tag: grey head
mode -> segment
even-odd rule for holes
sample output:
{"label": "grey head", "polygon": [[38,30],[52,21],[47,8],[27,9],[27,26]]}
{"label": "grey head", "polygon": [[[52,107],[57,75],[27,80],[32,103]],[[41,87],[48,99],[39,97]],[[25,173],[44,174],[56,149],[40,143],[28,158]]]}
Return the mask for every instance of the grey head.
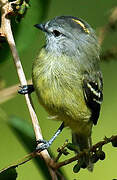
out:
{"label": "grey head", "polygon": [[92,56],[94,53],[99,54],[99,47],[96,36],[94,31],[88,23],[81,19],[71,16],[59,16],[49,21],[44,24],[37,24],[34,26],[45,32],[46,36],[46,46],[45,46],[47,51],[52,52],[57,55],[66,54],[64,55],[73,56],[71,57],[76,56],[82,55],[82,53],[83,51],[86,55],[89,51]]}

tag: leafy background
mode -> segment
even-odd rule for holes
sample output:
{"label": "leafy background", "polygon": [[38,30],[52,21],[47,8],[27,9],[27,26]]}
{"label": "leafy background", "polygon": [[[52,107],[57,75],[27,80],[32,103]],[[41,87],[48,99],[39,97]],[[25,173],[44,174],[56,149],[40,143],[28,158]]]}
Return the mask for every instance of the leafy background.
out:
{"label": "leafy background", "polygon": [[[27,79],[31,79],[31,74],[32,64],[33,60],[44,43],[44,35],[39,31],[33,27],[34,24],[39,23],[60,15],[71,15],[83,18],[85,20],[95,29],[100,27],[107,23],[109,14],[111,9],[116,6],[116,1],[98,0],[91,0],[87,1],[77,0],[72,1],[62,0],[57,1],[53,0],[49,1],[45,0],[41,0],[37,1],[30,1],[31,6],[26,15],[24,19],[18,24],[13,23],[14,34],[19,54],[21,58],[23,67],[26,74]],[[22,144],[22,140],[16,136],[16,135],[6,122],[5,117],[6,111],[11,123],[14,117],[18,117],[31,124],[30,117],[26,106],[25,101],[23,96],[17,94],[16,97],[0,105],[0,139],[1,143],[0,154],[0,169],[4,167],[22,157],[26,155],[30,151]],[[104,81],[104,101],[102,106],[101,115],[97,126],[93,128],[93,143],[95,143],[102,139],[105,136],[110,136],[117,133],[117,123],[116,119],[117,115],[117,85],[116,81],[117,73],[117,62],[111,59],[110,62],[101,62],[101,68],[103,73]],[[111,147],[111,145],[104,146],[104,150],[106,153],[106,159],[103,161],[99,161],[95,166],[94,172],[90,173],[86,170],[82,170],[77,174],[73,173],[72,169],[74,163],[70,164],[63,168],[68,180],[78,179],[82,180],[87,179],[93,180],[104,179],[108,180],[117,179],[116,162],[116,157],[117,149]],[[6,87],[8,87],[17,83],[18,83],[18,79],[9,48],[5,46],[0,49],[0,79],[4,79],[4,83]],[[40,125],[42,129],[43,135],[45,139],[49,139],[53,134],[59,125],[61,123],[52,121],[47,119],[47,114],[41,106],[39,105],[35,94],[33,94],[33,99],[36,111],[39,118]],[[27,180],[38,179],[42,180],[46,178],[43,175],[41,170],[38,169],[34,161],[33,160],[20,167],[17,170],[19,174],[17,179],[20,180],[29,179]],[[67,139],[71,140],[70,129],[65,129],[51,147],[52,152],[56,155],[56,150],[58,146],[62,145],[65,140]],[[112,46],[116,45],[116,41],[117,33],[110,34],[106,38],[103,44],[102,49],[103,50],[107,49]],[[32,139],[30,143],[31,144],[36,139]]]}

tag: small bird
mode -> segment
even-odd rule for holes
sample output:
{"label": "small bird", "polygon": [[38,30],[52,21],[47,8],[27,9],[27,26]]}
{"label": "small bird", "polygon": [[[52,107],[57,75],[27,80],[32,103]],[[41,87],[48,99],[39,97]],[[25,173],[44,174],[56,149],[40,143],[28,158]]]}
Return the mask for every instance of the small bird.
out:
{"label": "small bird", "polygon": [[[32,73],[33,87],[36,92],[40,103],[47,111],[53,120],[58,120],[63,122],[61,126],[53,138],[49,142],[50,145],[55,138],[60,132],[64,127],[69,127],[72,132],[72,140],[74,144],[78,146],[79,152],[85,149],[91,148],[92,144],[91,138],[92,130],[92,126],[97,124],[97,121],[99,117],[101,102],[102,104],[103,96],[102,92],[103,90],[103,85],[102,74],[100,70],[99,64],[100,58],[99,59],[100,49],[97,38],[94,31],[88,23],[81,19],[71,16],[59,16],[43,24],[36,24],[35,26],[44,32],[46,36],[46,43],[39,53],[33,64]],[[93,166],[89,159],[87,167],[91,172],[93,170]],[[43,139],[43,143],[47,143]]]}

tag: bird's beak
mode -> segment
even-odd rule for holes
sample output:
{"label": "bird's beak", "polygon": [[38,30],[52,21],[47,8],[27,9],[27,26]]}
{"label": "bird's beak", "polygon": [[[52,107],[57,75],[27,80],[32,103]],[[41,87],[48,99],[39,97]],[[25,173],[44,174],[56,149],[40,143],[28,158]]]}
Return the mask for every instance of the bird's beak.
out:
{"label": "bird's beak", "polygon": [[36,24],[33,26],[43,31],[44,32],[48,31],[45,29],[45,24]]}

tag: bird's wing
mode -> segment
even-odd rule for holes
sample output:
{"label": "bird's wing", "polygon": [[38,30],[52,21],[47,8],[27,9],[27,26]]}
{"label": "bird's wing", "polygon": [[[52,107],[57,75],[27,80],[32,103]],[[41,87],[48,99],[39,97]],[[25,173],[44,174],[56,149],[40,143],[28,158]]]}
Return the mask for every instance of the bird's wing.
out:
{"label": "bird's wing", "polygon": [[83,87],[84,97],[87,105],[91,110],[92,114],[91,116],[91,120],[92,120],[94,125],[96,125],[99,117],[101,104],[103,100],[103,95],[102,91],[103,89],[103,85],[102,76],[100,72],[97,72],[93,77],[93,73],[91,76],[87,73],[84,77],[83,80]]}

